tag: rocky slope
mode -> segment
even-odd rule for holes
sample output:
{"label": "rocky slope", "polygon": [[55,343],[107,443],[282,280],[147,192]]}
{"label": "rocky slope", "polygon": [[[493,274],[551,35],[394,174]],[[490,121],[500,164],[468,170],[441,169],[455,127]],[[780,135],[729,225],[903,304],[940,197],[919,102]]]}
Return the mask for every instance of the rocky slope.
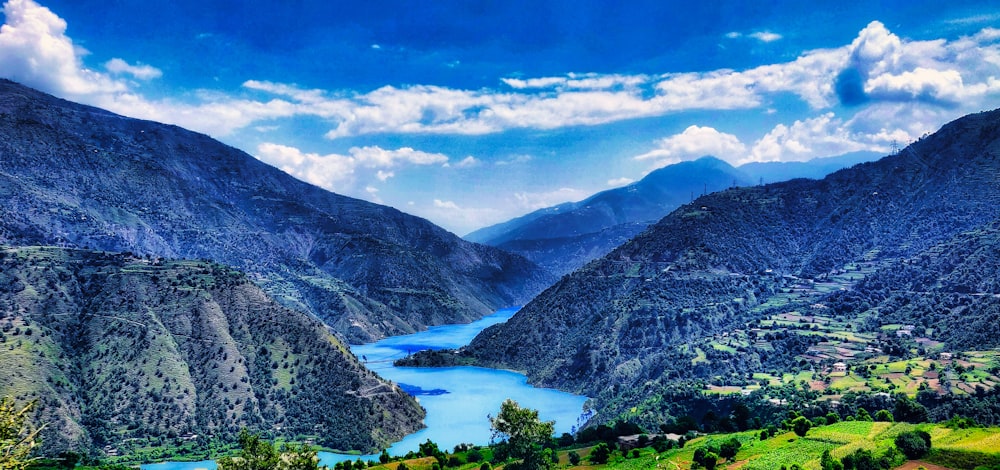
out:
{"label": "rocky slope", "polygon": [[422,427],[423,411],[411,396],[367,370],[327,328],[307,314],[279,306],[243,274],[215,263],[138,258],[128,255],[47,247],[20,247],[0,249],[0,395],[39,401],[38,421],[47,423],[42,440],[47,456],[69,448],[78,452],[128,452],[141,447],[195,439],[204,449],[212,439],[233,440],[241,427],[288,439],[314,438],[318,444],[335,449],[373,451]]}
{"label": "rocky slope", "polygon": [[8,81],[0,81],[0,200],[0,245],[57,245],[178,258],[211,260],[244,270],[273,297],[285,305],[313,313],[351,341],[360,342],[420,330],[429,325],[470,321],[498,308],[525,302],[551,282],[549,275],[528,260],[493,248],[466,242],[427,221],[386,207],[330,193],[305,183],[209,137],[172,126],[121,117],[105,111],[60,100]]}

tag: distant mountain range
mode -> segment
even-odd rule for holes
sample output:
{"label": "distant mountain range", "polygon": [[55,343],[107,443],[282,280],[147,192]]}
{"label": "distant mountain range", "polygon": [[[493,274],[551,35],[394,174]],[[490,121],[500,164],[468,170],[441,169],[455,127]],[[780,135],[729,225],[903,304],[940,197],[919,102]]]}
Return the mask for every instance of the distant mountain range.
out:
{"label": "distant mountain range", "polygon": [[739,343],[739,347],[717,342],[728,335],[744,335],[756,325],[769,325],[782,315],[812,312],[853,331],[869,332],[880,350],[895,351],[899,348],[881,333],[886,325],[909,324],[910,329],[957,350],[1000,347],[996,241],[1000,212],[1000,110],[963,117],[895,155],[835,172],[821,180],[802,180],[722,190],[686,203],[624,245],[566,277],[529,303],[508,322],[483,331],[462,353],[481,364],[526,371],[530,382],[594,396],[598,423],[621,417],[653,425],[669,418],[669,399],[679,381],[748,384],[750,373],[786,370],[810,361],[798,356],[820,341],[837,342],[837,336],[812,331],[787,341],[785,332],[764,341]]}
{"label": "distant mountain range", "polygon": [[878,154],[871,152],[857,152],[851,154],[802,162],[781,162],[751,163],[736,167],[716,158],[707,156],[699,159],[670,165],[653,171],[639,181],[626,186],[600,192],[580,202],[566,203],[536,211],[520,217],[475,231],[465,236],[467,240],[498,247],[524,256],[560,275],[568,273],[605,254],[641,232],[674,209],[698,196],[736,186],[745,186],[799,178],[821,178],[834,171],[876,158]]}
{"label": "distant mountain range", "polygon": [[233,442],[240,427],[288,439],[314,439],[319,444],[333,449],[375,451],[422,427],[423,410],[411,396],[367,370],[325,326],[309,315],[278,305],[244,275],[220,264],[135,257],[130,255],[49,247],[0,248],[0,394],[21,401],[38,400],[38,421],[48,423],[41,436],[46,456],[69,450],[97,455],[133,454],[144,447],[197,443],[201,453],[214,441]]}
{"label": "distant mountain range", "polygon": [[469,243],[427,221],[386,207],[334,194],[302,182],[237,150],[203,135],[172,126],[126,118],[102,110],[64,101],[9,81],[0,81],[0,200],[0,245],[53,245],[174,258],[211,260],[241,269],[280,303],[314,314],[351,342],[366,342],[389,335],[411,333],[435,324],[469,322],[502,307],[525,303],[554,279],[529,260],[491,247]]}

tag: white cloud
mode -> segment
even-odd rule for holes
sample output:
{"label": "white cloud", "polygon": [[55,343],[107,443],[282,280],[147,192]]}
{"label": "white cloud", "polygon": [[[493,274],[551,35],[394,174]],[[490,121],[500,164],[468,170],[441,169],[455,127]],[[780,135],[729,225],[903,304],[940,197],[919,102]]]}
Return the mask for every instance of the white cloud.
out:
{"label": "white cloud", "polygon": [[782,35],[768,31],[763,31],[759,32],[756,32],[749,35],[751,37],[765,43],[773,42],[782,39],[783,37]]}
{"label": "white cloud", "polygon": [[360,164],[370,168],[391,168],[407,163],[417,165],[426,165],[444,163],[448,161],[448,157],[439,153],[431,153],[419,151],[409,147],[405,147],[394,150],[389,150],[376,146],[366,146],[364,147],[354,147],[349,150],[352,157]]}
{"label": "white cloud", "polygon": [[815,118],[795,121],[791,126],[779,124],[754,144],[748,157],[735,163],[741,164],[751,161],[803,161],[818,157],[839,155],[850,152],[862,150],[872,150],[874,146],[870,137],[853,133],[843,122],[832,113],[826,113]]}
{"label": "white cloud", "polygon": [[725,37],[731,39],[736,39],[742,37],[742,33],[734,31],[725,34]]}
{"label": "white cloud", "polygon": [[353,181],[356,163],[352,157],[334,154],[322,155],[315,153],[307,153],[293,147],[271,143],[263,143],[258,146],[257,153],[257,158],[271,164],[301,180],[332,191],[343,192]]}
{"label": "white cloud", "polygon": [[141,80],[148,80],[158,78],[162,76],[162,71],[149,65],[140,64],[136,65],[132,65],[120,58],[113,58],[105,64],[105,69],[114,74],[126,74],[131,75],[135,78]]}
{"label": "white cloud", "polygon": [[472,156],[467,156],[467,157],[455,164],[454,166],[460,168],[470,168],[475,167],[481,164],[480,160],[479,160]]}
{"label": "white cloud", "polygon": [[709,155],[732,162],[745,157],[747,147],[734,135],[721,132],[711,127],[702,127],[692,124],[681,133],[659,140],[656,149],[635,157],[636,160],[652,160],[656,166],[660,166]]}
{"label": "white cloud", "polygon": [[[769,109],[777,96],[790,94],[798,97],[821,115],[772,130],[754,151],[752,158],[770,158],[776,155],[800,156],[802,150],[838,147],[808,138],[808,124],[823,121],[852,91],[863,106],[855,112],[860,118],[843,117],[834,129],[845,133],[849,141],[878,145],[875,135],[912,135],[917,126],[933,128],[962,112],[977,111],[1000,96],[1000,30],[988,26],[972,36],[949,40],[913,41],[898,37],[876,20],[865,27],[850,44],[835,48],[806,51],[794,60],[746,69],[653,75],[583,74],[530,78],[503,78],[504,89],[463,90],[431,85],[386,86],[367,93],[306,89],[290,84],[248,79],[237,92],[194,90],[183,102],[175,99],[151,100],[139,93],[131,79],[148,80],[162,74],[155,66],[118,59],[107,62],[102,70],[88,69],[82,60],[85,52],[66,35],[66,22],[32,0],[8,0],[2,9],[7,23],[0,28],[0,70],[5,76],[62,97],[110,109],[130,116],[176,124],[219,137],[244,128],[274,129],[276,119],[311,116],[330,122],[329,139],[386,133],[479,135],[520,128],[545,129],[597,125],[621,120],[698,110]],[[390,150],[360,147],[349,155],[353,168],[381,169],[388,179],[388,164],[447,164],[446,156],[404,149]],[[676,159],[683,148],[678,140],[656,150],[660,156]],[[732,32],[726,37],[751,37],[764,41],[780,39],[777,33],[763,31],[750,34]],[[885,103],[925,116],[911,124],[900,114],[886,111]],[[866,115],[890,115],[896,121],[870,122]],[[721,152],[743,145],[723,138]],[[845,69],[857,74],[857,84],[841,78]],[[473,165],[478,161],[465,159],[455,166]],[[881,129],[858,130],[880,124]]]}
{"label": "white cloud", "polygon": [[126,91],[126,85],[111,79],[107,76],[87,69],[83,66],[80,57],[85,52],[77,48],[65,33],[68,24],[50,10],[30,0],[8,0],[2,9],[7,22],[0,28],[0,70],[7,78],[67,97],[78,97],[98,93],[110,93]]}
{"label": "white cloud", "polygon": [[369,180],[376,179],[383,183],[397,174],[389,168],[397,168],[407,165],[429,165],[448,161],[447,157],[441,154],[422,152],[406,147],[395,150],[388,150],[375,146],[350,148],[347,155],[337,154],[322,155],[315,153],[304,152],[294,147],[273,143],[263,143],[257,147],[257,158],[273,165],[302,180],[332,191],[348,194],[361,194],[374,195],[370,186],[366,187],[364,193],[358,193],[354,186],[356,179]]}
{"label": "white cloud", "polygon": [[455,202],[451,201],[443,201],[439,199],[434,199],[433,202],[435,208],[447,209],[452,210],[462,210]]}
{"label": "white cloud", "polygon": [[535,158],[530,155],[523,154],[519,155],[514,155],[507,158],[503,160],[496,161],[494,164],[498,166],[503,166],[526,163],[531,161]]}
{"label": "white cloud", "polygon": [[619,177],[621,178],[612,179],[607,181],[607,185],[610,187],[618,187],[627,185],[634,182],[635,180],[631,178],[625,177]]}
{"label": "white cloud", "polygon": [[527,211],[532,211],[552,206],[566,202],[577,201],[584,199],[591,194],[586,191],[573,188],[568,188],[564,187],[553,191],[537,192],[518,192],[513,195],[516,206]]}

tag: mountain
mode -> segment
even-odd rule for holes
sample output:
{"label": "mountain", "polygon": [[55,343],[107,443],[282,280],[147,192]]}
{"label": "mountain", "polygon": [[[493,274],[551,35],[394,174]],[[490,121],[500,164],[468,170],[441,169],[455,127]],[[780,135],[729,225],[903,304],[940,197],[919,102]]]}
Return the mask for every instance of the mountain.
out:
{"label": "mountain", "polygon": [[735,167],[714,157],[703,157],[697,160],[678,163],[655,170],[639,181],[623,187],[600,192],[580,202],[566,203],[536,211],[500,224],[481,229],[464,236],[468,240],[495,246],[524,256],[558,274],[566,274],[607,253],[639,233],[674,209],[700,195],[733,187],[798,178],[821,178],[836,170],[874,159],[876,154],[869,152],[857,152],[851,154],[802,162],[781,162],[751,163]]}
{"label": "mountain", "polygon": [[873,161],[883,156],[877,152],[859,151],[838,156],[821,158],[800,162],[751,162],[736,167],[755,182],[772,183],[799,178],[821,179],[830,174],[841,169],[848,168],[857,164]]}
{"label": "mountain", "polygon": [[[599,421],[621,417],[654,423],[663,418],[679,383],[688,383],[700,391],[706,382],[719,385],[755,385],[751,374],[778,374],[802,367],[819,367],[841,354],[868,354],[869,348],[910,355],[882,330],[909,324],[930,343],[957,350],[1000,347],[1000,336],[995,335],[998,301],[995,240],[1000,204],[1000,110],[963,117],[894,155],[833,173],[822,180],[798,180],[715,192],[680,207],[634,239],[559,281],[528,304],[506,323],[484,330],[462,353],[481,364],[525,371],[532,383],[594,396]],[[827,344],[830,354],[806,353]],[[835,324],[839,332],[820,330]]]}
{"label": "mountain", "polygon": [[0,245],[56,245],[187,259],[206,259],[240,268],[282,304],[313,313],[351,342],[365,342],[385,336],[415,332],[430,325],[471,321],[504,306],[523,304],[552,281],[548,274],[526,259],[489,247],[467,242],[427,221],[386,207],[334,194],[302,182],[237,150],[203,135],[172,126],[126,118],[102,110],[64,101],[8,81],[0,81],[0,200]]}
{"label": "mountain", "polygon": [[323,324],[309,315],[278,305],[243,274],[216,263],[140,258],[130,255],[49,247],[21,247],[0,249],[0,395],[39,401],[38,421],[48,423],[41,437],[47,456],[63,450],[134,453],[138,449],[194,440],[203,451],[216,439],[232,442],[241,427],[290,439],[314,438],[318,444],[331,448],[373,451],[422,427],[423,410],[411,396],[367,370]]}
{"label": "mountain", "polygon": [[580,202],[563,204],[550,208],[543,209],[505,223],[485,228],[466,235],[466,239],[502,248],[522,255],[559,274],[568,272],[606,253],[638,233],[676,207],[693,199],[694,195],[723,189],[733,186],[750,184],[751,180],[730,165],[714,157],[704,157],[697,160],[675,164],[653,171],[641,180],[624,187],[600,192]]}

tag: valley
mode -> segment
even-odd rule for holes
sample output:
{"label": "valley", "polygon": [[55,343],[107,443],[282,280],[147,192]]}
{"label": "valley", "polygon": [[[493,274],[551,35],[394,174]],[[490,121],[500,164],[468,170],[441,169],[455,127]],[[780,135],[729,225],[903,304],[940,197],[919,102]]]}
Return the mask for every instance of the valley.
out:
{"label": "valley", "polygon": [[[821,429],[832,412],[844,418],[884,410],[903,422],[948,434],[935,426],[960,416],[985,427],[1000,424],[1000,255],[1000,110],[966,116],[890,156],[837,171],[821,179],[734,185],[687,200],[646,228],[617,216],[609,198],[651,213],[666,209],[613,192],[558,211],[571,222],[549,226],[545,213],[530,215],[524,232],[562,240],[560,230],[610,217],[594,237],[611,250],[584,264],[562,264],[560,280],[526,257],[460,239],[421,218],[312,187],[208,137],[55,99],[5,81],[0,99],[1,156],[0,259],[0,395],[37,403],[43,453],[75,452],[106,463],[211,458],[230,452],[243,429],[282,443],[305,442],[327,451],[318,458],[334,466],[387,448],[393,457],[414,456],[429,439],[445,447],[483,446],[497,438],[486,418],[508,397],[541,411],[564,441],[621,431],[689,435],[691,442],[712,442],[714,434],[766,429],[802,416]],[[748,455],[730,468],[763,468],[778,462]],[[692,464],[687,454],[667,449],[645,454]],[[633,463],[624,452],[611,468],[648,465],[641,451]],[[853,451],[855,440],[809,446]],[[868,437],[904,432],[865,428]],[[695,164],[726,168],[720,160],[702,159]],[[525,301],[522,309],[488,313]]]}

